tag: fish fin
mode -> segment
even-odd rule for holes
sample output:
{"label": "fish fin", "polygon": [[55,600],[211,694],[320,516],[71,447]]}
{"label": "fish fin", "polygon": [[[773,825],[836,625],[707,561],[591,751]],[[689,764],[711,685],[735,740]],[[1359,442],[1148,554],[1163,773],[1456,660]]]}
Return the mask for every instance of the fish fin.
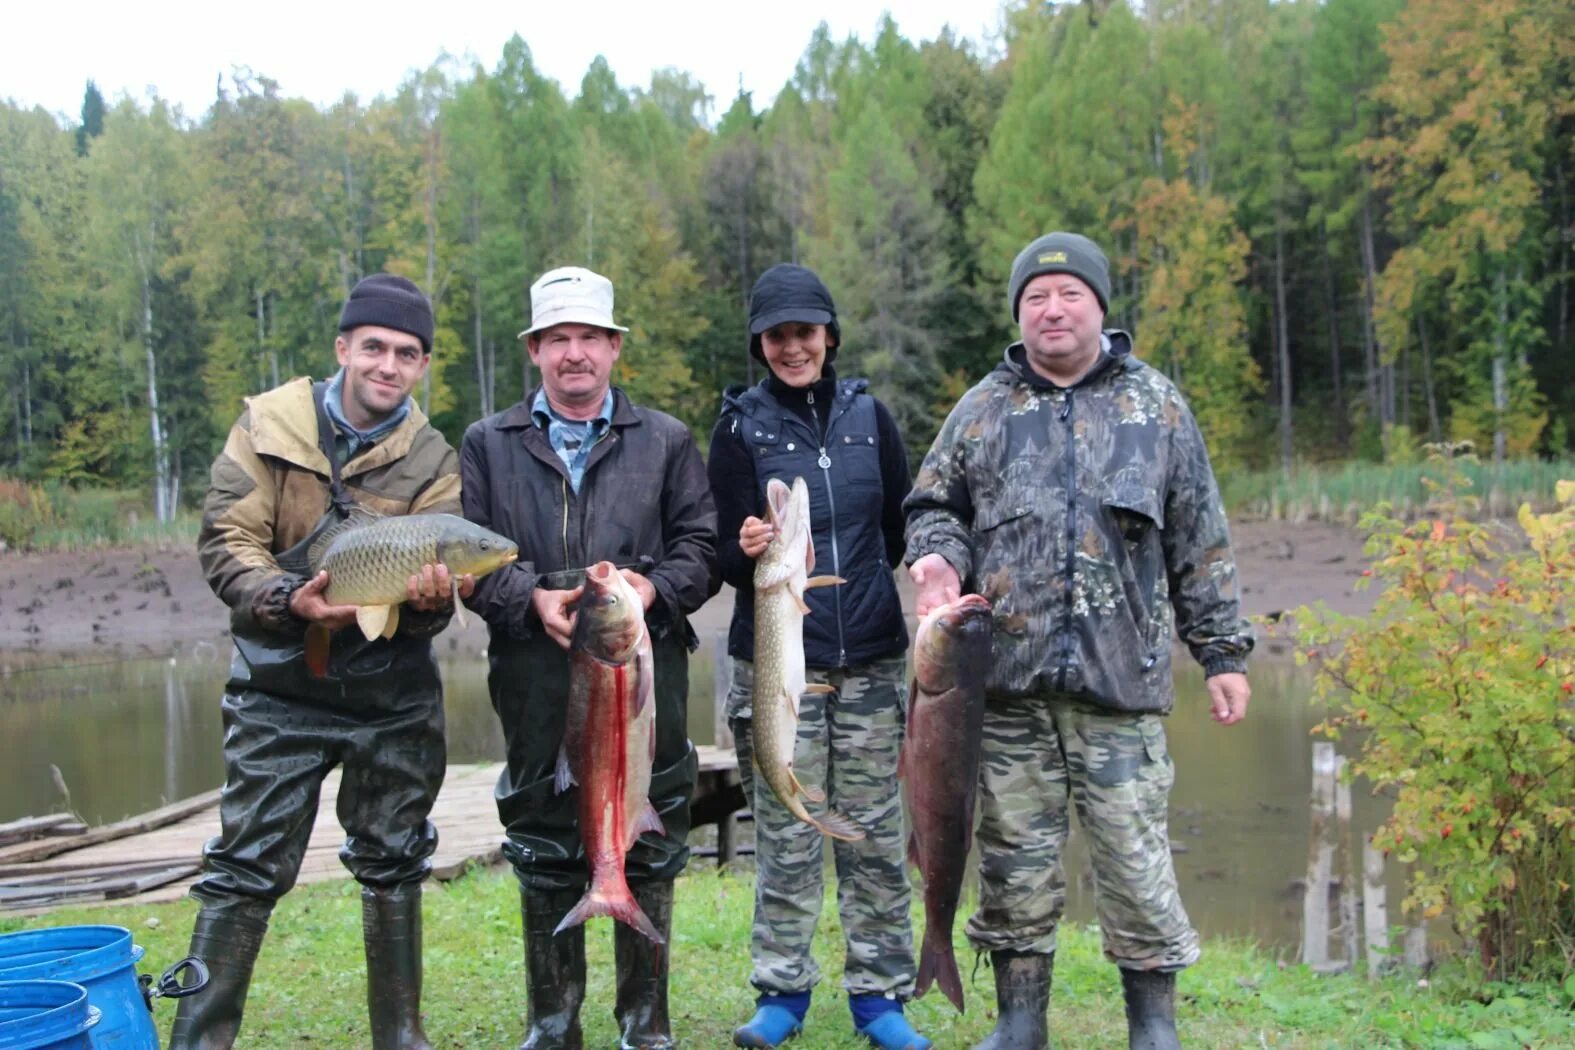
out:
{"label": "fish fin", "polygon": [[654,807],[648,802],[634,824],[630,837],[631,848],[634,841],[640,834],[648,832],[666,836],[666,827]]}
{"label": "fish fin", "polygon": [[920,859],[920,848],[916,832],[911,831],[907,841],[906,856],[908,861],[913,867],[922,871],[922,867]]}
{"label": "fish fin", "polygon": [[845,579],[834,575],[822,575],[808,578],[804,585],[804,590],[821,587],[842,585],[847,582]]}
{"label": "fish fin", "polygon": [[792,597],[797,608],[801,615],[811,615],[811,610],[804,599],[802,589],[793,588],[790,584],[789,592]]}
{"label": "fish fin", "polygon": [[329,665],[331,633],[326,627],[314,623],[307,627],[305,637],[305,661],[310,674],[316,678],[326,677]]}
{"label": "fish fin", "polygon": [[866,831],[849,817],[833,809],[828,809],[824,815],[818,819],[812,819],[811,823],[825,835],[846,841],[859,841],[866,837]]}
{"label": "fish fin", "polygon": [[663,944],[664,940],[636,901],[619,871],[616,879],[605,880],[612,885],[604,885],[601,880],[594,881],[574,908],[568,913],[554,930],[555,935],[596,916],[609,916],[628,925],[657,945]]}
{"label": "fish fin", "polygon": [[809,800],[818,804],[824,802],[826,797],[822,791],[813,788],[807,787],[801,783],[790,768],[787,773],[791,787],[798,794],[802,795]]}
{"label": "fish fin", "polygon": [[555,792],[561,794],[565,792],[576,783],[569,761],[566,749],[560,748],[557,759],[555,770]]}
{"label": "fish fin", "polygon": [[954,950],[949,940],[943,940],[941,935],[950,933],[932,925],[927,921],[919,959],[914,994],[914,999],[923,996],[932,983],[938,984],[946,998],[961,1012],[965,1012],[965,1003],[961,977],[958,968]]}
{"label": "fish fin", "polygon": [[803,691],[805,694],[831,694],[837,691],[835,687],[825,683],[807,683]]}
{"label": "fish fin", "polygon": [[805,563],[806,573],[812,573],[816,563],[816,559],[814,547],[813,535],[811,534],[806,540],[806,552]]}
{"label": "fish fin", "polygon": [[330,546],[339,536],[351,530],[381,519],[386,516],[361,505],[355,505],[347,516],[331,526],[315,538],[308,548],[306,558],[306,567],[310,570],[301,575],[314,576],[320,569],[324,558]]}
{"label": "fish fin", "polygon": [[384,640],[392,639],[398,627],[400,612],[400,606],[396,604],[388,607],[388,617],[381,635]]}
{"label": "fish fin", "polygon": [[391,607],[386,605],[362,605],[357,608],[356,620],[365,638],[369,641],[378,637],[384,633],[388,620]]}
{"label": "fish fin", "polygon": [[462,629],[467,626],[466,612],[460,596],[460,588],[461,574],[452,574],[451,578],[452,590],[452,601],[454,612],[454,617]]}

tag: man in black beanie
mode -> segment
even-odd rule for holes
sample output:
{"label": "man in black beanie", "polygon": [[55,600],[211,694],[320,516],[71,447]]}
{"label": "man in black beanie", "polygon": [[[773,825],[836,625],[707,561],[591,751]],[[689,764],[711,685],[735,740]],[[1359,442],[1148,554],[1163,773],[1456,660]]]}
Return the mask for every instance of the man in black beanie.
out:
{"label": "man in black beanie", "polygon": [[[378,273],[357,283],[344,305],[334,349],[340,368],[327,383],[300,377],[249,399],[213,468],[198,543],[203,571],[230,611],[234,654],[223,698],[226,781],[221,804],[221,834],[205,846],[205,874],[190,892],[201,904],[190,947],[211,971],[207,987],[180,1002],[169,1044],[171,1050],[215,1050],[231,1046],[239,1029],[251,974],[274,903],[294,885],[315,818],[323,778],[337,764],[344,769],[336,810],[348,836],[339,856],[361,885],[372,1038],[357,1043],[381,1050],[428,1050],[420,1016],[420,889],[437,836],[428,816],[446,769],[441,689],[430,641],[452,614],[451,580],[444,565],[429,565],[407,582],[407,601],[392,637],[366,640],[355,626],[356,607],[328,605],[323,594],[329,576],[311,571],[309,550],[359,509],[386,516],[461,511],[458,457],[409,396],[429,366],[434,319],[427,297],[406,278]],[[326,653],[315,652],[313,627],[332,631]]]}
{"label": "man in black beanie", "polygon": [[978,1050],[1038,1050],[1046,1046],[1051,975],[1066,882],[1060,865],[1072,805],[1090,842],[1104,951],[1121,969],[1132,1050],[1171,1050],[1179,1045],[1174,1019],[1175,973],[1198,960],[1198,939],[1179,900],[1169,849],[1166,811],[1173,774],[1162,721],[1174,705],[1170,643],[1175,629],[1203,668],[1212,716],[1225,727],[1242,720],[1251,695],[1244,669],[1253,638],[1240,613],[1227,525],[1201,433],[1181,394],[1164,375],[1135,358],[1129,334],[1102,326],[1111,299],[1108,263],[1097,245],[1076,233],[1055,232],[1034,240],[1013,260],[1007,302],[1021,334],[995,369],[960,400],[943,425],[905,501],[907,552],[919,616],[974,589],[993,603],[995,659],[986,686],[979,810],[980,901],[966,932],[976,950],[990,953],[997,993],[998,1024]]}

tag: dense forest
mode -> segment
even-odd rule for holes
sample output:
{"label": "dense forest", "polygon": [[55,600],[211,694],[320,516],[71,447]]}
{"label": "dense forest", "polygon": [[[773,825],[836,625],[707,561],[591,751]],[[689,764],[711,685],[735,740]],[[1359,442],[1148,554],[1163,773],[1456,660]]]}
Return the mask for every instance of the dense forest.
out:
{"label": "dense forest", "polygon": [[1428,439],[1470,440],[1496,459],[1567,453],[1575,395],[1571,305],[1575,133],[1575,6],[1564,0],[1091,0],[1007,5],[998,39],[910,41],[890,19],[863,40],[813,34],[791,79],[764,108],[747,94],[722,100],[678,68],[631,87],[597,59],[572,93],[537,71],[527,37],[513,37],[493,70],[441,57],[386,98],[345,97],[326,109],[283,95],[263,71],[234,71],[199,115],[154,98],[106,100],[90,82],[76,118],[0,103],[0,475],[149,489],[161,520],[200,495],[207,466],[246,396],[296,374],[325,374],[340,301],[364,273],[403,272],[431,293],[439,329],[423,404],[448,435],[515,400],[533,379],[519,340],[532,279],[551,265],[586,264],[612,277],[628,336],[616,381],[707,433],[722,386],[758,377],[745,349],[744,304],[753,278],[777,260],[814,266],[836,294],[844,332],[841,371],[869,376],[920,453],[957,395],[991,367],[1013,335],[1003,289],[1013,254],[1034,235],[1057,228],[1087,232],[1108,249],[1116,283],[1109,323],[1133,331],[1139,355],[1177,380],[1195,406],[1220,469],[1285,469],[1336,459],[1390,460]]}

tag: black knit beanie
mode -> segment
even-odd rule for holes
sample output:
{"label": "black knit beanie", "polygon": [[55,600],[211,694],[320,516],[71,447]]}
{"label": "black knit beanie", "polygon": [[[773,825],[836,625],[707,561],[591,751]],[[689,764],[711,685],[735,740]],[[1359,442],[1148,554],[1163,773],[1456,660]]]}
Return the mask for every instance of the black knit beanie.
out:
{"label": "black knit beanie", "polygon": [[1013,263],[1009,285],[1009,302],[1013,320],[1017,322],[1019,315],[1019,302],[1024,288],[1029,281],[1040,275],[1052,273],[1066,273],[1079,278],[1094,292],[1104,313],[1109,313],[1110,281],[1108,263],[1101,249],[1087,237],[1068,232],[1051,232],[1033,241],[1019,253]]}
{"label": "black knit beanie", "polygon": [[434,330],[433,314],[428,298],[414,283],[404,277],[388,274],[374,274],[358,282],[344,304],[339,324],[340,332],[366,325],[380,326],[408,333],[420,338],[424,353],[430,353]]}
{"label": "black knit beanie", "polygon": [[840,340],[840,328],[837,321],[835,306],[829,290],[813,271],[803,266],[784,263],[770,267],[758,278],[751,291],[749,307],[749,352],[757,361],[765,362],[760,337],[763,332],[779,324],[791,321],[826,325],[828,333],[827,361],[832,360]]}

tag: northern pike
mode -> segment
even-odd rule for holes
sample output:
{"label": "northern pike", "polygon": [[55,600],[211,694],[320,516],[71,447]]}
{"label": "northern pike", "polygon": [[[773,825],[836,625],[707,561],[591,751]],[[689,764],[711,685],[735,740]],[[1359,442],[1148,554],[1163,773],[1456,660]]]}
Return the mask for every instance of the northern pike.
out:
{"label": "northern pike", "polygon": [[603,561],[587,568],[570,647],[570,689],[565,734],[556,769],[556,788],[560,793],[578,784],[579,830],[591,871],[591,882],[583,897],[555,929],[555,934],[600,914],[614,917],[659,945],[664,940],[634,898],[625,878],[625,855],[642,832],[665,834],[665,827],[648,799],[655,748],[654,663],[641,599],[614,564]]}
{"label": "northern pike", "polygon": [[803,597],[806,588],[844,583],[836,576],[808,577],[814,565],[807,484],[796,477],[791,488],[775,477],[767,483],[767,518],[777,533],[759,557],[754,574],[755,620],[752,734],[755,764],[761,777],[794,816],[833,837],[850,841],[864,838],[866,832],[845,815],[830,808],[818,819],[809,813],[799,796],[821,804],[826,795],[799,783],[793,772],[800,699],[804,693],[832,693],[830,685],[807,683],[803,642],[803,619],[810,611]]}
{"label": "northern pike", "polygon": [[[399,516],[355,515],[322,535],[308,553],[311,574],[326,569],[330,578],[323,597],[329,604],[357,606],[357,622],[365,638],[391,638],[398,626],[400,604],[406,600],[408,579],[428,564],[444,564],[451,572],[455,614],[462,626],[466,622],[458,591],[464,574],[479,578],[516,560],[519,551],[515,542],[453,514],[417,514]],[[307,662],[315,674],[327,673],[328,631],[314,627],[307,636]]]}
{"label": "northern pike", "polygon": [[972,593],[928,612],[919,625],[914,647],[915,674],[910,693],[906,734],[899,764],[911,822],[908,856],[923,878],[926,919],[914,996],[922,996],[934,982],[960,1012],[964,1009],[963,987],[952,943],[952,930],[972,841],[985,703],[985,684],[992,658],[992,609],[987,599]]}

